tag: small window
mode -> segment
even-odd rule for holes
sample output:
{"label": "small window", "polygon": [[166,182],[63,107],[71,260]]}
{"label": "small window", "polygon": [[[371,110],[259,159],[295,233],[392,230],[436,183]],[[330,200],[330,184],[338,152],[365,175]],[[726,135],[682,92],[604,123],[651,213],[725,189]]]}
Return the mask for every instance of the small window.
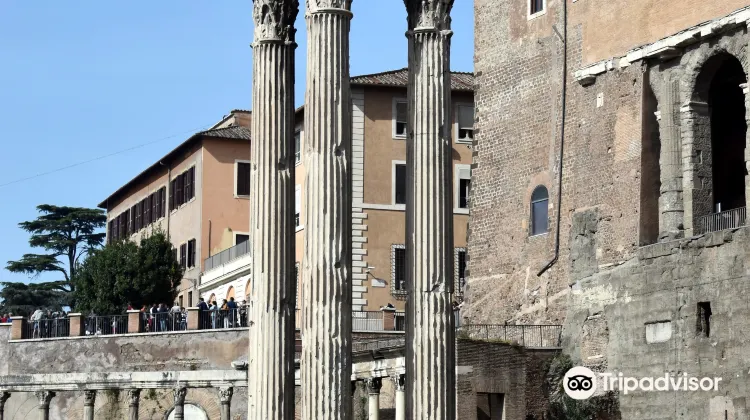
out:
{"label": "small window", "polygon": [[235,234],[235,245],[238,245],[249,241],[249,234]]}
{"label": "small window", "polygon": [[188,256],[187,262],[188,266],[188,268],[192,268],[196,266],[196,240],[194,239],[190,239],[187,244]]}
{"label": "small window", "polygon": [[458,106],[458,131],[457,142],[462,143],[472,143],[474,136],[474,106]]}
{"label": "small window", "polygon": [[548,232],[548,209],[549,201],[547,188],[543,186],[538,186],[533,192],[531,198],[531,236],[536,235],[543,234]]}
{"label": "small window", "polygon": [[187,303],[188,307],[193,307],[193,293],[194,292],[190,291],[188,293]]}
{"label": "small window", "polygon": [[406,293],[406,250],[404,245],[392,245],[391,266],[392,264],[392,292],[398,294]]}
{"label": "small window", "polygon": [[297,131],[295,134],[294,138],[295,142],[295,163],[298,164],[301,162],[301,132]]}
{"label": "small window", "polygon": [[301,193],[301,185],[296,185],[295,190],[295,227],[300,227],[301,223],[300,219],[301,209],[301,202],[302,198]]}
{"label": "small window", "polygon": [[459,179],[459,208],[468,209],[469,207],[469,195],[471,180],[469,179]]}
{"label": "small window", "polygon": [[466,249],[458,249],[456,253],[456,270],[457,274],[456,283],[456,291],[459,295],[463,293],[466,279],[465,273],[467,264],[466,263]]}
{"label": "small window", "polygon": [[533,15],[544,12],[545,0],[527,0],[530,1],[530,15]]}
{"label": "small window", "polygon": [[246,162],[236,162],[236,189],[235,194],[239,197],[250,196],[250,163]]}
{"label": "small window", "polygon": [[406,204],[406,164],[395,164],[394,173],[394,180],[393,178],[394,186],[394,204]]}
{"label": "small window", "polygon": [[393,131],[393,137],[406,137],[407,133],[408,119],[408,105],[406,101],[401,100],[397,100],[394,102]]}
{"label": "small window", "polygon": [[699,302],[697,305],[698,312],[697,317],[697,325],[696,323],[697,335],[705,337],[710,337],[710,322],[712,313],[711,308],[710,302]]}
{"label": "small window", "polygon": [[180,265],[183,269],[183,270],[187,268],[187,244],[184,244],[180,245],[180,256],[179,254],[180,260]]}

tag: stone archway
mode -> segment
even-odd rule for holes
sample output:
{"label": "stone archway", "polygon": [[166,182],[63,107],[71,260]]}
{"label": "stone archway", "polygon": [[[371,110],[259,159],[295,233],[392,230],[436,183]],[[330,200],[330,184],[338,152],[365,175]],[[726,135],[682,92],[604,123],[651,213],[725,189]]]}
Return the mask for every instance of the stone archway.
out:
{"label": "stone archway", "polygon": [[[199,406],[195,404],[189,403],[184,403],[184,420],[209,420],[209,418],[204,410]],[[174,409],[173,407],[168,415],[166,420],[174,420]]]}

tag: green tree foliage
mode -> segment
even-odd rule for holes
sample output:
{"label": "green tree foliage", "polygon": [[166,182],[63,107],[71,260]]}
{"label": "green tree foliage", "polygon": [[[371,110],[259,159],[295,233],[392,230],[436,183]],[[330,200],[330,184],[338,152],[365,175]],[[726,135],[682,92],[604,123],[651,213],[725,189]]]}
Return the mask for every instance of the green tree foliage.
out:
{"label": "green tree foliage", "polygon": [[[99,231],[106,225],[106,215],[102,210],[85,208],[58,206],[44,204],[37,206],[37,210],[42,214],[34,220],[19,223],[19,227],[30,233],[29,246],[44,249],[45,253],[39,254],[24,254],[20,260],[8,262],[6,268],[10,272],[27,274],[37,276],[43,273],[54,272],[59,273],[60,279],[28,286],[42,290],[57,290],[61,292],[72,292],[74,288],[72,281],[77,265],[81,263],[83,256],[102,245],[106,234]],[[21,303],[6,300],[5,304],[11,306]],[[15,292],[9,293],[10,296],[16,296]]]}
{"label": "green tree foliage", "polygon": [[0,299],[4,300],[0,308],[0,313],[6,314],[11,313],[18,316],[29,316],[38,308],[47,308],[54,311],[61,310],[63,305],[67,305],[69,292],[63,292],[47,284],[31,283],[32,284],[1,282]]}
{"label": "green tree foliage", "polygon": [[122,313],[129,303],[138,308],[144,304],[163,303],[171,304],[175,299],[182,276],[182,269],[173,256],[171,243],[163,232],[157,231],[142,239],[139,246],[130,241],[119,241],[93,251],[79,267],[74,281],[76,288],[76,310],[85,313],[92,311],[102,315]]}

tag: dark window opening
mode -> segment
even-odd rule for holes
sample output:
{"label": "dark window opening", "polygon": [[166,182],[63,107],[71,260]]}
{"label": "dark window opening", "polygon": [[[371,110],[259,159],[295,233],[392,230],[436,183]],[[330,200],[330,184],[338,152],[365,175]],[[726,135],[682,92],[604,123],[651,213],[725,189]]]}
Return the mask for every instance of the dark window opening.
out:
{"label": "dark window opening", "polygon": [[406,248],[393,248],[393,271],[394,275],[393,282],[393,287],[394,291],[406,291]]}
{"label": "dark window opening", "polygon": [[195,267],[196,263],[196,239],[192,239],[188,241],[187,245],[188,253],[187,266],[190,268]]}
{"label": "dark window opening", "polygon": [[301,132],[296,132],[294,137],[295,141],[295,163],[299,163],[301,160]]}
{"label": "dark window opening", "polygon": [[500,420],[504,419],[504,394],[496,393],[476,393],[477,409],[477,420]]}
{"label": "dark window opening", "polygon": [[459,184],[459,208],[465,208],[463,209],[469,208],[469,197],[471,181],[470,179],[460,179]]}
{"label": "dark window opening", "polygon": [[710,321],[712,313],[711,309],[710,302],[699,302],[697,305],[697,323],[696,328],[698,336],[710,337]]}
{"label": "dark window opening", "polygon": [[535,14],[543,11],[544,9],[544,0],[530,0],[530,14]]}
{"label": "dark window opening", "polygon": [[462,293],[465,285],[466,278],[465,274],[466,270],[466,251],[462,250],[458,251],[457,260],[457,269],[458,277],[456,286],[458,294]]}
{"label": "dark window opening", "polygon": [[188,307],[193,307],[193,292],[191,291],[188,292],[188,296],[187,303]]}
{"label": "dark window opening", "polygon": [[182,244],[180,247],[180,265],[183,269],[183,270],[187,268],[187,244]]}
{"label": "dark window opening", "polygon": [[237,176],[236,196],[249,196],[250,192],[250,164],[245,162],[237,162],[237,171],[236,178]]}
{"label": "dark window opening", "polygon": [[403,137],[407,135],[408,115],[408,107],[407,102],[396,102],[395,128],[395,135],[398,136]]}
{"label": "dark window opening", "polygon": [[548,231],[548,212],[549,198],[547,188],[543,186],[538,186],[533,192],[531,198],[531,235],[537,235],[549,232]]}
{"label": "dark window opening", "polygon": [[711,135],[714,212],[720,212],[745,207],[745,180],[746,170],[744,161],[747,130],[745,104],[745,95],[739,84],[747,82],[742,66],[738,60],[732,57],[727,57],[716,72],[711,83],[709,93],[709,107],[711,111]]}
{"label": "dark window opening", "polygon": [[406,165],[402,164],[397,164],[395,167],[395,178],[394,180],[395,184],[394,189],[395,187],[395,204],[406,204]]}
{"label": "dark window opening", "polygon": [[247,234],[236,234],[235,237],[235,245],[240,245],[238,244],[244,243],[249,241],[249,235]]}

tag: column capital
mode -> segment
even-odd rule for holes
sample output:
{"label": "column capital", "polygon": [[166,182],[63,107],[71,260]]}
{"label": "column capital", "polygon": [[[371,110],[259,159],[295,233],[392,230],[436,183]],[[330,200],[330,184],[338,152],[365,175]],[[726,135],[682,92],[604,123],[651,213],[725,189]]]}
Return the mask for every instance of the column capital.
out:
{"label": "column capital", "polygon": [[277,42],[294,43],[296,31],[294,24],[299,11],[299,0],[253,0],[253,19],[255,26],[254,39],[254,43],[273,42]]}
{"label": "column capital", "polygon": [[49,405],[53,397],[56,395],[54,391],[41,390],[35,392],[35,396],[37,397],[39,402],[39,406],[43,408],[49,408]]}
{"label": "column capital", "polygon": [[410,31],[451,31],[451,22],[450,13],[453,6],[454,0],[404,0],[408,16],[408,26]]}
{"label": "column capital", "polygon": [[710,108],[708,104],[704,102],[695,101],[691,101],[684,104],[680,107],[680,113],[692,113],[700,115],[708,115]]}
{"label": "column capital", "polygon": [[233,395],[233,388],[231,387],[222,387],[219,389],[220,397],[220,402],[223,403],[230,403]]}
{"label": "column capital", "polygon": [[97,391],[93,390],[85,390],[84,393],[84,406],[94,406],[96,397]]}
{"label": "column capital", "polygon": [[395,383],[396,391],[404,391],[405,389],[406,382],[405,381],[405,374],[400,374],[393,376],[392,379]]}
{"label": "column capital", "polygon": [[129,405],[132,406],[137,406],[139,403],[141,390],[139,389],[129,389],[128,392],[128,397]]}
{"label": "column capital", "polygon": [[321,13],[339,13],[349,15],[351,16],[351,10],[352,0],[306,0],[306,7],[308,14]]}
{"label": "column capital", "polygon": [[177,405],[184,405],[185,400],[187,392],[187,388],[185,387],[178,387],[180,388],[176,388],[173,390],[174,400],[174,404]]}
{"label": "column capital", "polygon": [[369,394],[379,394],[382,386],[382,379],[380,378],[370,378],[365,381],[367,387],[368,393]]}

